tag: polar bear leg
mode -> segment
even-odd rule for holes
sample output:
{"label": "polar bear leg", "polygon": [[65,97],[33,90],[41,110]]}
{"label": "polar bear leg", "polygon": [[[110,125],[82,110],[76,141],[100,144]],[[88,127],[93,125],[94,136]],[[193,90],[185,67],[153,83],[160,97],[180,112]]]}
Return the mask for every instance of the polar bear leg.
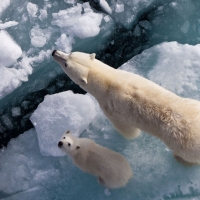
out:
{"label": "polar bear leg", "polygon": [[124,136],[127,138],[135,138],[139,136],[140,134],[140,129],[137,128],[132,126],[131,127],[127,125],[119,123],[116,121],[113,122],[112,120],[112,122],[114,126],[116,129],[117,130]]}
{"label": "polar bear leg", "polygon": [[182,164],[186,166],[191,166],[195,165],[195,163],[191,163],[185,160],[181,157],[174,153],[173,155],[176,160]]}

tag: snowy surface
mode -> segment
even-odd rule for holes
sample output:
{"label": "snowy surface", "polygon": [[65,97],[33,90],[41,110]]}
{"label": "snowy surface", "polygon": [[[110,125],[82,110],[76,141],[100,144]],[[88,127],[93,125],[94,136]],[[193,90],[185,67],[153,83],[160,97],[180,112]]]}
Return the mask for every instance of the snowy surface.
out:
{"label": "snowy surface", "polygon": [[6,66],[6,67],[11,65],[15,63],[20,56],[22,55],[22,51],[21,49],[8,33],[5,31],[0,31],[0,44],[1,42],[0,50],[1,54],[0,55],[0,65]]}
{"label": "snowy surface", "polygon": [[[51,0],[38,1],[34,0],[1,0],[0,7],[0,135],[0,141],[7,137],[12,137],[20,129],[26,126],[26,119],[32,115],[31,119],[35,128],[28,131],[11,140],[6,148],[0,149],[0,199],[11,200],[22,200],[81,199],[90,200],[95,199],[136,200],[200,200],[200,166],[184,167],[174,159],[171,151],[159,140],[145,133],[134,140],[127,140],[114,130],[113,126],[97,108],[95,103],[90,96],[66,92],[46,96],[44,101],[38,107],[33,114],[33,107],[41,102],[42,95],[55,93],[57,88],[62,88],[65,82],[56,77],[62,73],[62,69],[51,58],[51,50],[58,49],[67,52],[76,51],[95,52],[100,59],[107,58],[107,60],[117,56],[120,60],[140,52],[122,66],[121,69],[136,73],[153,81],[179,95],[200,100],[200,11],[200,2],[196,0],[176,0],[172,1],[156,0],[126,0],[110,1],[104,0],[85,2],[74,0],[63,0],[59,1]],[[80,171],[67,156],[61,157],[62,152],[56,147],[60,137],[68,128],[81,137],[87,137],[124,155],[128,160],[134,172],[134,176],[125,188],[108,191],[98,184],[96,178]],[[17,128],[15,119],[20,120]],[[116,60],[113,66],[119,66]],[[22,99],[28,94],[29,99]],[[53,80],[51,87],[47,85]],[[41,92],[41,96],[34,97]],[[67,82],[70,88],[71,82]],[[7,135],[9,129],[11,135]]]}
{"label": "snowy surface", "polygon": [[[0,169],[0,175],[2,178],[0,185],[0,190],[12,196],[4,198],[8,200],[15,199],[31,199],[35,197],[47,199],[55,198],[62,199],[69,195],[76,199],[84,196],[84,199],[92,199],[93,195],[97,199],[129,199],[148,200],[169,199],[175,197],[179,197],[179,199],[190,199],[189,197],[195,194],[197,199],[200,195],[200,166],[185,167],[180,164],[174,159],[171,151],[159,140],[145,133],[138,138],[133,140],[127,140],[119,134],[100,111],[96,117],[88,127],[88,125],[96,113],[94,104],[89,97],[69,92],[65,92],[56,95],[46,96],[45,100],[39,106],[31,118],[36,128],[37,134],[33,129],[27,132],[10,142],[8,148],[1,152],[0,156],[1,162]],[[58,149],[57,142],[61,134],[69,128],[80,134],[85,127],[86,129],[80,137],[88,137],[99,143],[125,155],[129,162],[134,172],[134,176],[125,188],[110,191],[111,195],[98,184],[96,178],[82,172],[75,168],[71,160],[66,157],[58,158],[50,156],[44,156],[41,154],[48,154],[55,155]],[[198,80],[194,75],[199,76],[197,62],[199,59],[199,45],[194,46],[188,45],[182,45],[175,42],[163,43],[145,51],[124,64],[121,69],[141,74],[169,89],[175,92],[187,96],[193,91],[196,93],[196,87],[199,85]],[[19,108],[14,108],[13,113],[19,114]],[[177,70],[182,71],[184,73],[177,77]],[[85,124],[90,115],[87,111],[92,111],[90,120]],[[50,146],[53,139],[55,142],[55,146]],[[75,128],[80,125],[80,133]],[[42,147],[46,148],[46,152],[41,151]],[[19,193],[12,195],[12,193],[18,191]],[[12,165],[9,163],[12,159]]]}
{"label": "snowy surface", "polygon": [[[3,13],[0,19],[0,30],[3,29],[7,31],[0,31],[0,40],[1,44],[0,51],[5,53],[0,55],[0,65],[6,67],[11,66],[14,72],[23,67],[23,72],[18,72],[26,77],[22,79],[17,74],[17,83],[13,85],[11,75],[9,77],[4,88],[10,88],[12,89],[5,89],[6,92],[0,90],[0,98],[1,98],[9,94],[20,86],[24,82],[29,81],[29,85],[32,80],[30,75],[35,76],[34,74],[40,69],[40,74],[44,74],[46,70],[45,67],[46,62],[50,60],[50,56],[46,60],[42,59],[37,55],[47,54],[54,49],[59,49],[68,53],[77,47],[83,50],[90,51],[94,51],[103,44],[112,32],[111,31],[114,25],[111,18],[107,21],[104,20],[105,14],[99,13],[93,10],[88,3],[79,3],[69,1],[56,2],[45,1],[38,4],[24,0],[20,2],[12,0],[2,0],[0,7],[0,17],[2,12]],[[26,60],[26,63],[19,67],[21,64],[21,60]],[[91,41],[91,45],[89,46],[85,44],[89,41]],[[76,39],[82,39],[81,43]],[[3,72],[9,74],[5,69]],[[53,66],[49,70],[53,71]],[[13,86],[8,87],[8,84]],[[88,39],[85,42],[84,39]]]}
{"label": "snowy surface", "polygon": [[44,100],[38,107],[30,118],[33,124],[36,129],[41,153],[43,155],[50,156],[48,155],[57,156],[61,156],[65,155],[64,152],[60,151],[57,146],[58,142],[63,134],[68,130],[78,137],[82,132],[89,124],[93,120],[97,113],[96,109],[95,104],[91,98],[91,97],[87,95],[75,94],[71,91],[69,91],[60,93],[46,96]]}
{"label": "snowy surface", "polygon": [[[66,199],[64,198],[81,199],[97,199],[114,199],[118,200],[125,199],[151,200],[166,199],[174,197],[178,197],[185,200],[195,192],[197,200],[199,196],[200,180],[200,167],[185,167],[180,164],[173,158],[172,154],[163,143],[151,136],[143,133],[140,137],[134,140],[127,140],[117,133],[106,118],[100,113],[82,135],[82,137],[88,137],[100,144],[108,147],[126,156],[134,172],[134,176],[130,181],[125,188],[114,190],[110,190],[111,195],[106,197],[103,187],[99,185],[96,178],[80,171],[67,156],[63,157],[41,156],[36,133],[33,129],[14,139],[10,142],[8,148],[0,153],[0,173],[1,179],[0,186],[0,190],[7,194],[6,200],[51,199]],[[16,192],[16,194],[11,194]]]}
{"label": "snowy surface", "polygon": [[6,29],[6,28],[18,25],[18,22],[14,21],[11,21],[7,22],[3,23],[5,24],[0,23],[0,29]]}
{"label": "snowy surface", "polygon": [[10,4],[10,0],[1,0],[0,11],[0,17],[2,14]]}
{"label": "snowy surface", "polygon": [[119,68],[136,73],[137,73],[155,82],[165,88],[182,96],[194,98],[196,99],[200,99],[200,87],[199,89],[200,83],[200,70],[199,72],[200,67],[199,63],[200,57],[200,45],[196,45],[194,46],[186,44],[185,45],[179,44],[176,42],[171,42],[167,43],[162,43],[144,51],[140,54],[134,57],[122,66]]}

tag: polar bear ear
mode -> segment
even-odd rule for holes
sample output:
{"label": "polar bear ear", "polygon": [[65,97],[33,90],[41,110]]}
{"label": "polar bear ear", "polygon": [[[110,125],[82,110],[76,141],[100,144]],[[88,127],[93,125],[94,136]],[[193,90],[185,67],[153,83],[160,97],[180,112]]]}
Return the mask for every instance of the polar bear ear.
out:
{"label": "polar bear ear", "polygon": [[77,146],[76,149],[80,149],[80,146]]}
{"label": "polar bear ear", "polygon": [[81,82],[84,84],[87,84],[87,78],[81,78]]}
{"label": "polar bear ear", "polygon": [[91,61],[92,60],[94,60],[96,55],[97,54],[94,53],[90,54]]}
{"label": "polar bear ear", "polygon": [[70,130],[69,130],[65,133],[68,134],[70,133]]}

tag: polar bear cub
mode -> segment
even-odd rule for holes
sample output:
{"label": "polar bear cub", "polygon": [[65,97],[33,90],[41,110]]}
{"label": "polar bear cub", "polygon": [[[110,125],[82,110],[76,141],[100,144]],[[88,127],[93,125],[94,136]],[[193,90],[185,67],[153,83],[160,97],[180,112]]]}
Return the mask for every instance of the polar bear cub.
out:
{"label": "polar bear cub", "polygon": [[173,151],[175,158],[180,161],[187,163],[196,163],[200,164],[200,102],[192,99],[182,98],[147,79],[144,78],[136,74],[113,68],[103,63],[95,58],[95,54],[88,54],[80,52],[73,52],[69,54],[66,54],[60,51],[53,51],[52,56],[62,67],[64,71],[75,83],[95,97],[104,113],[118,131],[124,136],[128,138],[136,137],[139,133],[139,129],[159,138]]}
{"label": "polar bear cub", "polygon": [[125,158],[120,154],[100,145],[99,145],[90,139],[84,138],[78,138],[74,136],[68,130],[62,137],[58,143],[58,147],[60,148],[71,157],[75,165],[83,171],[91,174],[97,177],[100,184],[107,188],[113,189],[115,188],[124,187],[131,178],[132,178],[133,174],[132,170],[129,164]]}

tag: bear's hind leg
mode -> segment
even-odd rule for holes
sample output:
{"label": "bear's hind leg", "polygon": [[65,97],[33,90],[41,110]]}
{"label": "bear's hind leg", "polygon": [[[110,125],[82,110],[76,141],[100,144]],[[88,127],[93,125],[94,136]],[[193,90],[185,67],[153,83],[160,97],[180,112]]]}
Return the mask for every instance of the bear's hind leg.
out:
{"label": "bear's hind leg", "polygon": [[190,166],[197,165],[195,163],[191,163],[185,160],[181,157],[174,153],[173,155],[174,157],[177,161],[185,166]]}

